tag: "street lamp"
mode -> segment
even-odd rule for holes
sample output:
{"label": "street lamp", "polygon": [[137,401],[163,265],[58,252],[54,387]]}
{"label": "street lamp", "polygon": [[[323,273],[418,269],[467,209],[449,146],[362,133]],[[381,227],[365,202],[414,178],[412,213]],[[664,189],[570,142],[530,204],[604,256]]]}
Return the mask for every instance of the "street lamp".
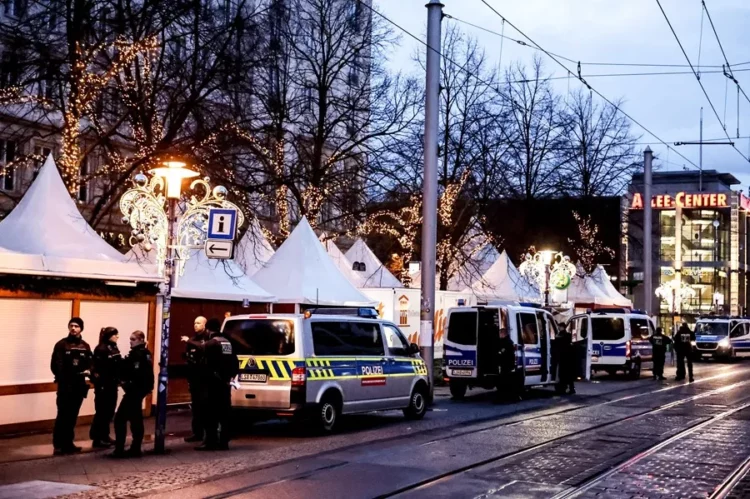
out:
{"label": "street lamp", "polygon": [[[154,451],[158,454],[165,453],[165,440],[168,374],[168,358],[170,327],[171,294],[178,276],[184,269],[184,261],[188,259],[191,250],[202,247],[205,243],[209,212],[213,208],[234,209],[237,213],[237,226],[244,224],[244,216],[236,205],[226,200],[228,190],[220,185],[211,189],[208,178],[195,179],[200,174],[188,168],[185,161],[170,156],[162,161],[160,166],[149,171],[152,175],[150,181],[146,175],[138,174],[134,177],[134,187],[123,194],[120,204],[124,222],[132,227],[131,246],[138,246],[147,253],[156,245],[156,258],[159,268],[164,277],[162,326],[157,398],[157,407]],[[185,202],[179,224],[177,220],[177,206],[182,196],[182,180],[194,178],[190,186],[191,191],[200,186],[204,192],[200,195],[193,195]]]}
{"label": "street lamp", "polygon": [[571,262],[569,257],[560,252],[549,250],[544,250],[533,254],[526,254],[524,260],[519,267],[521,274],[531,282],[538,284],[540,288],[544,290],[544,305],[549,307],[550,282],[554,283],[555,288],[560,289],[566,289],[570,284],[572,278],[576,272],[576,266]]}
{"label": "street lamp", "polygon": [[695,289],[686,284],[679,278],[674,279],[662,284],[655,289],[655,295],[667,304],[668,308],[671,312],[674,326],[676,315],[682,311],[682,304],[685,303],[696,295]]}

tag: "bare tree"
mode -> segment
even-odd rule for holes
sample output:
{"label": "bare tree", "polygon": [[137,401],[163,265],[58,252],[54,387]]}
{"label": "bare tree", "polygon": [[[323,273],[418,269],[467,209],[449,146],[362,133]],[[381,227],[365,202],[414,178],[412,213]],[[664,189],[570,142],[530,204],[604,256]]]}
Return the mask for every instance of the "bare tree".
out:
{"label": "bare tree", "polygon": [[566,141],[562,171],[566,184],[566,189],[570,194],[585,197],[617,194],[621,193],[629,181],[632,173],[638,169],[638,156],[635,147],[638,138],[631,134],[629,121],[616,110],[623,103],[619,101],[613,106],[594,103],[591,94],[580,88],[577,92],[571,94],[563,112],[562,121]]}

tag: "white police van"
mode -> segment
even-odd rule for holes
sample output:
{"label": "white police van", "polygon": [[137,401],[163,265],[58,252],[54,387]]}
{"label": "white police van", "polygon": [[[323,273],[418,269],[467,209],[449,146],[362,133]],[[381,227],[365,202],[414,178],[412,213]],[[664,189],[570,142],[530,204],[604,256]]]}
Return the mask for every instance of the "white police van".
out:
{"label": "white police van", "polygon": [[321,431],[332,432],[342,414],[401,408],[407,418],[418,419],[424,417],[429,391],[426,365],[420,357],[417,345],[408,343],[406,338],[395,324],[377,319],[377,312],[372,309],[343,309],[321,308],[298,314],[256,314],[232,316],[224,321],[222,332],[231,343],[240,361],[239,389],[232,390],[232,407],[253,412],[248,419],[282,417],[311,419]]}
{"label": "white police van", "polygon": [[504,305],[454,307],[448,310],[445,330],[443,372],[448,382],[452,396],[457,399],[463,398],[469,388],[480,387],[489,389],[496,388],[501,389],[497,353],[497,341],[500,329],[505,328],[516,347],[516,378],[519,388],[541,385],[553,385],[557,382],[553,374],[552,343],[558,331],[556,323],[551,313],[538,307],[520,304]]}
{"label": "white police van", "polygon": [[713,358],[719,358],[727,360],[733,360],[740,356],[744,356],[750,352],[750,318],[708,316],[699,318],[694,329],[696,337],[694,348],[695,356],[700,359]]}
{"label": "white police van", "polygon": [[590,367],[593,372],[603,371],[613,374],[620,370],[635,379],[640,377],[642,369],[653,369],[652,347],[649,340],[655,331],[655,326],[648,316],[638,311],[630,311],[626,309],[613,308],[596,310],[572,317],[568,323],[568,330],[572,333],[574,338],[586,339],[589,343],[591,351]]}

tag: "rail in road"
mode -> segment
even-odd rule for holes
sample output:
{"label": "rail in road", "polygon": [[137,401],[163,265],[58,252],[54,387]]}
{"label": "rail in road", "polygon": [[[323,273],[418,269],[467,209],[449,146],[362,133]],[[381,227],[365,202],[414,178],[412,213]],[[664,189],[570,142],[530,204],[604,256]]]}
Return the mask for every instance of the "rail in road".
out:
{"label": "rail in road", "polygon": [[[530,454],[565,440],[597,431],[622,423],[660,413],[682,405],[725,393],[750,384],[749,379],[671,400],[660,405],[611,419],[578,431],[573,431],[554,438],[510,452],[500,453],[489,458],[477,460],[466,466],[457,467],[446,472],[432,474],[429,478],[417,480],[405,486],[398,487],[377,497],[388,497],[428,489],[433,485],[456,477],[494,462],[500,462],[526,454]],[[683,384],[669,386],[627,395],[590,405],[537,414],[492,425],[480,425],[475,429],[451,433],[421,444],[421,446],[448,441],[498,428],[523,424],[543,418],[579,411],[587,411],[593,408],[629,401],[643,397],[649,399],[662,393],[680,389],[700,389],[703,383],[725,379],[747,373],[746,368],[717,374],[702,379],[691,385]],[[344,462],[335,462],[323,465],[322,461],[319,466],[296,466],[297,473],[288,473],[283,476],[267,480],[259,480],[246,486],[225,490],[218,494],[207,496],[216,499],[246,495],[253,496],[266,490],[287,482],[296,482],[302,487],[306,478],[317,477],[323,479],[322,475],[332,472],[340,472],[350,463]],[[336,459],[336,450],[317,456],[308,456],[305,460],[320,458]],[[412,438],[414,434],[402,439],[400,446]],[[630,387],[620,391],[628,391],[634,389]],[[419,450],[415,448],[415,455],[419,455]]]}

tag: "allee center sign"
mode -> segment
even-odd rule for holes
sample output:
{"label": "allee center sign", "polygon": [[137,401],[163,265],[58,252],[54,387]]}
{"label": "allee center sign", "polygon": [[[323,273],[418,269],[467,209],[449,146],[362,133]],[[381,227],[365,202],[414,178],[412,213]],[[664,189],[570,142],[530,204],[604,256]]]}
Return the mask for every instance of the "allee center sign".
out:
{"label": "allee center sign", "polygon": [[[651,201],[651,207],[657,209],[668,209],[677,207],[690,209],[711,208],[729,208],[727,193],[692,193],[680,192],[674,197],[667,194],[653,195]],[[643,198],[641,193],[634,193],[631,205],[631,209],[636,210],[643,209]]]}

